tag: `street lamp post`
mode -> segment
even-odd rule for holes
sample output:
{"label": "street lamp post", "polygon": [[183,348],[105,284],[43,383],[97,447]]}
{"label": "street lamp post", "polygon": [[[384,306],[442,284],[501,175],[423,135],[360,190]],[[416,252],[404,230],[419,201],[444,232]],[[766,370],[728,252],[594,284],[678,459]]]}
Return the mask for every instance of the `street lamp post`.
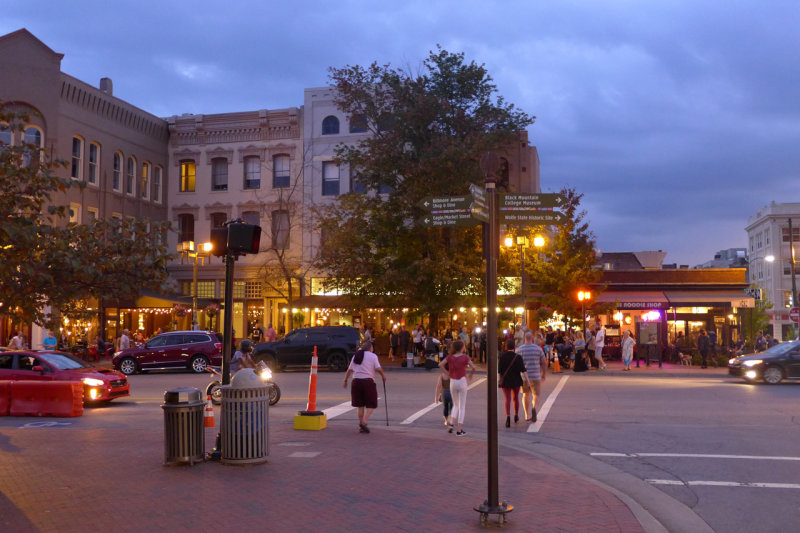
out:
{"label": "street lamp post", "polygon": [[582,290],[578,292],[578,299],[581,303],[582,309],[582,332],[586,335],[586,320],[585,305],[586,301],[591,300],[591,292]]}
{"label": "street lamp post", "polygon": [[193,259],[193,289],[192,294],[193,298],[192,311],[192,330],[197,329],[198,321],[197,322],[198,278],[198,261],[202,264],[206,258],[210,258],[210,256],[213,246],[211,242],[196,243],[193,241],[186,241],[178,243],[177,250],[181,257],[182,262],[184,257]]}

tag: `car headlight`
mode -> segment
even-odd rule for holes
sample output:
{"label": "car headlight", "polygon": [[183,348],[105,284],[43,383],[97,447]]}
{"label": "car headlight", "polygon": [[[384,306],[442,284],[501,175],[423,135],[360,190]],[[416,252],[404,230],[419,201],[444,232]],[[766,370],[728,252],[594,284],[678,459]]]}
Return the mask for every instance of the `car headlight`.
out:
{"label": "car headlight", "polygon": [[749,360],[744,362],[743,361],[743,365],[747,367],[752,367],[763,363],[763,360]]}
{"label": "car headlight", "polygon": [[272,377],[272,373],[270,369],[269,368],[265,368],[260,372],[260,376],[263,381],[267,381],[271,379]]}
{"label": "car headlight", "polygon": [[729,366],[731,366],[735,364],[737,359],[738,358],[730,358],[728,362]]}
{"label": "car headlight", "polygon": [[83,383],[91,387],[96,387],[104,385],[104,381],[100,380],[101,379],[89,378],[88,377],[82,379]]}

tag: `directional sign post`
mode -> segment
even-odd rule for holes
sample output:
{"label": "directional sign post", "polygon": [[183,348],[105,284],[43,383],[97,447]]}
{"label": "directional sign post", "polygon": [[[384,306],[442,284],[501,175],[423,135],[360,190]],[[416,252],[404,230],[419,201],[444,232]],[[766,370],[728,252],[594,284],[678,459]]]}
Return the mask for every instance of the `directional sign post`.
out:
{"label": "directional sign post", "polygon": [[500,223],[508,225],[564,225],[569,219],[562,213],[554,211],[524,210],[516,210],[514,211],[500,211]]}
{"label": "directional sign post", "polygon": [[524,194],[512,194],[500,194],[498,204],[501,211],[505,208],[510,209],[528,209],[558,208],[566,203],[566,199],[563,195],[554,193]]}

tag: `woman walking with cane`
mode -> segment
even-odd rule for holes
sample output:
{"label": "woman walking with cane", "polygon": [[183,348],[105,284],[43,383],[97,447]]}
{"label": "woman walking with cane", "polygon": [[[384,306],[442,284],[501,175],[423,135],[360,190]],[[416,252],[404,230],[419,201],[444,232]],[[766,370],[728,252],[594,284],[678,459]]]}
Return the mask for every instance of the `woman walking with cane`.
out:
{"label": "woman walking with cane", "polygon": [[[475,371],[475,368],[469,357],[465,352],[465,347],[463,341],[457,340],[452,343],[450,354],[442,361],[439,363],[439,367],[444,375],[450,377],[450,388],[453,401],[453,409],[451,413],[451,425],[449,432],[453,432],[453,425],[457,424],[457,430],[456,435],[461,436],[467,434],[463,429],[463,421],[465,416],[466,400],[468,385]],[[470,373],[467,378],[466,371],[467,366],[470,368]],[[444,369],[447,364],[448,370]]]}
{"label": "woman walking with cane", "polygon": [[351,405],[357,408],[359,420],[359,432],[364,433],[369,433],[368,422],[369,417],[377,406],[377,388],[373,378],[376,371],[381,375],[385,387],[386,376],[379,363],[377,355],[372,352],[372,345],[371,341],[365,341],[354,356],[347,370],[344,380],[344,388],[346,388],[349,377],[353,375],[351,390]]}

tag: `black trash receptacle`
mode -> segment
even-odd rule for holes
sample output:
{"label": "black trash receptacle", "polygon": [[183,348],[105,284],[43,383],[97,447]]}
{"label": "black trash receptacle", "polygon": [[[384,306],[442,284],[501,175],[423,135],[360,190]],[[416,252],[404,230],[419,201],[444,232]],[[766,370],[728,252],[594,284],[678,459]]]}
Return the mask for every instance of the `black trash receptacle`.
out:
{"label": "black trash receptacle", "polygon": [[169,465],[183,463],[193,464],[202,461],[204,457],[205,440],[204,423],[204,404],[200,390],[193,388],[179,388],[166,391],[164,395],[164,402],[161,406],[164,412],[165,457],[164,464]]}

